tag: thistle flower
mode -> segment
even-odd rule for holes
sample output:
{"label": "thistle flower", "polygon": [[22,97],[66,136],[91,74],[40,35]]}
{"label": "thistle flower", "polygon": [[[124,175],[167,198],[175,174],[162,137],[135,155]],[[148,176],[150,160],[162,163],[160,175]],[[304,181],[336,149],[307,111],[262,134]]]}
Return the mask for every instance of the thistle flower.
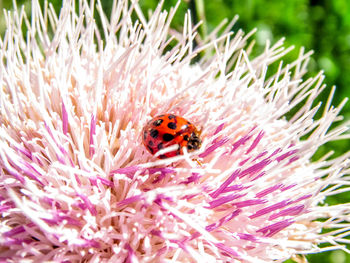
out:
{"label": "thistle flower", "polygon": [[[301,50],[298,58],[291,64],[281,66],[268,78],[268,66],[290,50],[283,47],[283,39],[273,45],[266,44],[265,52],[254,58],[248,58],[252,46],[247,42],[252,33],[229,32],[235,19],[218,35],[216,31],[206,40],[194,47],[197,26],[192,26],[189,14],[184,18],[183,32],[173,32],[169,26],[176,10],[162,11],[160,5],[147,21],[136,2],[114,1],[110,20],[105,14],[100,3],[95,6],[81,0],[77,9],[74,1],[65,1],[58,18],[51,5],[41,10],[38,1],[32,1],[32,18],[30,22],[23,10],[6,13],[7,31],[0,45],[1,124],[0,129],[1,181],[0,185],[1,237],[0,258],[9,262],[55,261],[60,262],[280,262],[299,254],[315,253],[331,249],[341,249],[347,252],[350,204],[324,205],[325,198],[349,190],[349,153],[333,159],[330,153],[315,161],[310,161],[317,149],[329,141],[348,138],[345,123],[330,129],[331,124],[340,120],[339,112],[345,101],[337,107],[331,107],[332,89],[320,119],[314,117],[321,105],[312,105],[315,99],[325,87],[322,73],[310,79],[303,80],[310,54]],[[146,151],[141,142],[141,129],[151,118],[162,113],[173,113],[184,117],[201,128],[202,146],[199,150],[174,157],[160,160]],[[98,29],[93,16],[97,11],[101,19],[102,30]],[[193,59],[204,50],[206,55],[193,64]],[[27,34],[21,34],[24,26]]]}

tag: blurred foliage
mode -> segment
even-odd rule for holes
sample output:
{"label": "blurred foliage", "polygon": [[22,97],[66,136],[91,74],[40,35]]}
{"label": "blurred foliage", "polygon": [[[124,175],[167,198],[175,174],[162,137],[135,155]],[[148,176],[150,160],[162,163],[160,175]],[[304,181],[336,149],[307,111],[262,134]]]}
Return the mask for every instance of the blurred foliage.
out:
{"label": "blurred foliage", "polygon": [[[225,18],[232,19],[237,13],[240,18],[231,30],[236,31],[242,28],[246,33],[255,28],[259,29],[254,37],[256,41],[256,52],[263,50],[267,38],[273,43],[286,36],[285,46],[296,46],[284,59],[285,63],[293,61],[297,56],[300,48],[304,47],[315,52],[309,64],[309,71],[306,77],[315,76],[322,68],[326,77],[325,82],[328,87],[319,98],[322,102],[326,100],[331,86],[335,85],[337,89],[333,104],[337,105],[344,97],[350,97],[350,0],[291,0],[287,1],[275,0],[248,0],[244,1],[234,0],[182,0],[171,26],[178,30],[182,29],[184,15],[190,8],[193,25],[200,20],[204,20],[204,25],[199,32],[203,35],[213,30]],[[310,262],[320,262],[341,263],[350,262],[350,256],[341,251],[333,251],[307,256]],[[332,142],[320,148],[318,156],[322,155],[331,149],[336,150],[336,155],[346,152],[350,147],[350,141],[344,141]],[[140,0],[141,7],[146,15],[155,9],[159,1],[155,0]],[[349,192],[335,197],[329,198],[328,202],[332,204],[344,202],[349,202],[350,198]],[[30,13],[31,0],[17,0],[18,6],[24,5],[26,12]],[[0,8],[11,9],[13,4],[11,0],[0,0]],[[350,103],[347,103],[342,113],[346,120],[350,120]],[[0,18],[0,33],[3,37],[5,29],[5,18],[2,12]],[[177,0],[165,0],[163,8],[168,10],[177,3]],[[104,10],[111,10],[111,0],[101,0]],[[55,9],[59,11],[62,0],[52,0]],[[40,1],[43,5],[45,1]]]}

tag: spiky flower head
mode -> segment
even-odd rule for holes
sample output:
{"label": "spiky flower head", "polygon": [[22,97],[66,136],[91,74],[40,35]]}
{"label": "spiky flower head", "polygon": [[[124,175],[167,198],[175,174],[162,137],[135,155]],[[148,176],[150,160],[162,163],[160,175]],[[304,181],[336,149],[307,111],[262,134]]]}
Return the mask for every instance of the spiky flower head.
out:
{"label": "spiky flower head", "polygon": [[[314,253],[329,249],[344,249],[349,229],[349,204],[329,206],[324,204],[325,197],[347,191],[349,183],[348,154],[332,159],[329,154],[316,161],[310,161],[318,147],[329,141],[347,138],[345,124],[330,130],[331,124],[340,119],[339,112],[344,103],[337,107],[331,106],[332,90],[320,118],[313,118],[320,106],[312,103],[324,88],[322,73],[310,79],[303,80],[310,54],[302,51],[294,63],[278,67],[277,72],[268,78],[268,66],[288,52],[280,41],[273,45],[267,44],[263,54],[249,59],[249,34],[228,32],[233,22],[218,37],[215,33],[195,47],[196,30],[188,14],[184,19],[183,32],[175,32],[168,28],[177,8],[167,13],[159,6],[149,18],[145,18],[136,2],[114,1],[109,20],[98,1],[96,6],[81,0],[76,7],[73,1],[65,1],[58,17],[50,5],[41,11],[38,1],[32,1],[32,17],[30,22],[23,10],[6,14],[7,30],[0,44],[0,101],[1,105],[0,130],[1,181],[0,185],[1,235],[0,258],[11,262],[46,262],[268,262],[280,262],[298,254]],[[185,117],[201,129],[202,147],[197,151],[166,159],[159,160],[147,152],[141,142],[141,129],[152,117],[162,113],[172,113]],[[93,17],[98,12],[103,29],[98,28]],[[192,62],[204,50],[206,55]],[[321,232],[329,227],[333,231]]]}

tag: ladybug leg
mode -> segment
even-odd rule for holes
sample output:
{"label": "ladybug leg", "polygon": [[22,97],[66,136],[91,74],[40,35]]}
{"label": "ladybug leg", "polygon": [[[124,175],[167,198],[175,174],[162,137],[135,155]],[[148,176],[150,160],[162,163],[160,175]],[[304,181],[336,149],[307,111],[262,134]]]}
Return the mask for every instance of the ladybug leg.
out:
{"label": "ladybug leg", "polygon": [[188,152],[187,147],[182,147],[183,153],[186,157],[187,155],[187,158],[185,158],[189,161],[192,160],[192,161],[197,163],[199,166],[200,167],[204,166],[203,165],[203,163],[196,158],[192,158],[190,159],[188,155]]}
{"label": "ladybug leg", "polygon": [[195,158],[191,160],[193,160],[193,161],[197,162],[197,163],[201,168],[203,165],[203,163],[197,159]]}

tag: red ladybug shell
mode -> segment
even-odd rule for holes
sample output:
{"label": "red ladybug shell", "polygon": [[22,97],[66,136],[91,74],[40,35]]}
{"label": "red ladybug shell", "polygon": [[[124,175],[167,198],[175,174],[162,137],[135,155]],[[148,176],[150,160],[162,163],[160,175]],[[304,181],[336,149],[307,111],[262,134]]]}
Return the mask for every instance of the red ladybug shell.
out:
{"label": "red ladybug shell", "polygon": [[165,114],[154,117],[151,121],[149,121],[143,129],[142,135],[143,143],[148,151],[152,154],[156,154],[160,150],[175,144],[179,145],[179,149],[163,154],[158,157],[162,159],[175,156],[182,154],[182,148],[186,146],[188,151],[191,151],[199,149],[201,145],[201,141],[199,137],[200,133],[194,125],[182,117],[171,114]]}

